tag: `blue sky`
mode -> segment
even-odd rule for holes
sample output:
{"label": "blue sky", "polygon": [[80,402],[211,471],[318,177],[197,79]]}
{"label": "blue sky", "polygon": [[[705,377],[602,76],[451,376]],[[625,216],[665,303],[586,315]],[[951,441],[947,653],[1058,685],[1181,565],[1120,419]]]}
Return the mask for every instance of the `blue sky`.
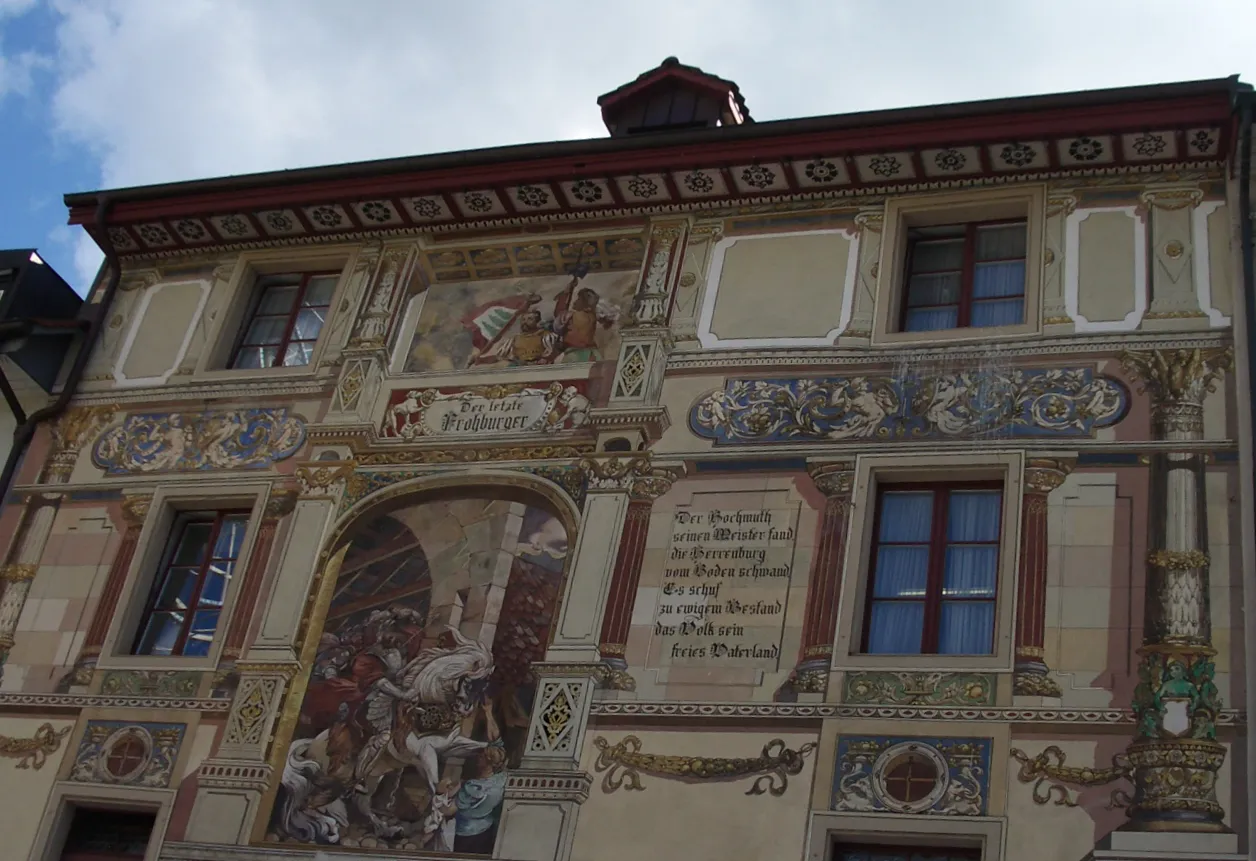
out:
{"label": "blue sky", "polygon": [[462,0],[458,4],[379,0],[0,0],[0,248],[32,246],[82,293],[101,259],[80,229],[66,227],[62,195],[67,192],[542,140],[603,136],[595,98],[672,55],[739,83],[756,120],[1242,74],[1256,82],[1256,3],[1245,0],[1060,0],[1039,4],[985,0],[627,0]]}

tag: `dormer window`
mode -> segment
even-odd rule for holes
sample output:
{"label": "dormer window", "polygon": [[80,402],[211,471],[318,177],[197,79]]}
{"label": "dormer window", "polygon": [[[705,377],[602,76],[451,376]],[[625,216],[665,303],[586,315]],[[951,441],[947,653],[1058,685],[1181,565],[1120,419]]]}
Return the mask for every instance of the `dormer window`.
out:
{"label": "dormer window", "polygon": [[645,73],[634,81],[598,98],[605,123],[613,136],[625,136],[649,133],[737,125],[752,121],[736,84],[709,74],[696,67],[683,65],[674,57],[669,57],[657,68]]}

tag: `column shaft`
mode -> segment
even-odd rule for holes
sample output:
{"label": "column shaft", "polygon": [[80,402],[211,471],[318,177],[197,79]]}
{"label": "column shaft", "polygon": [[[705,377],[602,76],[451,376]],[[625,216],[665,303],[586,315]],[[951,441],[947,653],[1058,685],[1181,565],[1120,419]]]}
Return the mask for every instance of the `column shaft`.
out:
{"label": "column shaft", "polygon": [[1031,458],[1026,466],[1023,498],[1015,638],[1015,660],[1014,693],[1023,696],[1061,697],[1062,693],[1057,682],[1049,676],[1049,670],[1045,662],[1046,592],[1048,550],[1048,497],[1051,491],[1060,486],[1067,476],[1070,467],[1058,460]]}

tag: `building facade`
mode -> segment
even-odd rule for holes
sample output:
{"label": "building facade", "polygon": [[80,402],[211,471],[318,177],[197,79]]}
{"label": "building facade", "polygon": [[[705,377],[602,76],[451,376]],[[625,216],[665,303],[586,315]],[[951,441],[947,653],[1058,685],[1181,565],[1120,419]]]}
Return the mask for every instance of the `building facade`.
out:
{"label": "building facade", "polygon": [[1095,859],[1247,857],[1252,770],[1246,765],[1244,577],[1250,570],[1249,388],[1236,384],[1236,317],[1245,313],[1238,149],[1245,85],[1227,80],[756,124],[735,84],[671,60],[599,100],[610,137],[69,196],[70,214],[107,252],[88,302],[101,332],[69,409],[35,435],[1,514],[0,828],[13,859],[158,858],[172,861],[483,856],[520,861],[655,859]]}

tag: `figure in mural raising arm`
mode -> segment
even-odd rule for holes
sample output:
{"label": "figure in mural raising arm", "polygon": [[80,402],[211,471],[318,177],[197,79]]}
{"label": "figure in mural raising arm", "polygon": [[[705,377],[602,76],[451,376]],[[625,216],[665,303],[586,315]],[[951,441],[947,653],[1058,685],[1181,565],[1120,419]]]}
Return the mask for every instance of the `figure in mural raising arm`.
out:
{"label": "figure in mural raising arm", "polygon": [[506,787],[507,775],[505,770],[506,752],[500,737],[500,731],[493,714],[492,704],[486,701],[482,706],[489,742],[480,752],[474,763],[474,777],[464,780],[456,798],[455,851],[477,854],[492,854],[495,829]]}

